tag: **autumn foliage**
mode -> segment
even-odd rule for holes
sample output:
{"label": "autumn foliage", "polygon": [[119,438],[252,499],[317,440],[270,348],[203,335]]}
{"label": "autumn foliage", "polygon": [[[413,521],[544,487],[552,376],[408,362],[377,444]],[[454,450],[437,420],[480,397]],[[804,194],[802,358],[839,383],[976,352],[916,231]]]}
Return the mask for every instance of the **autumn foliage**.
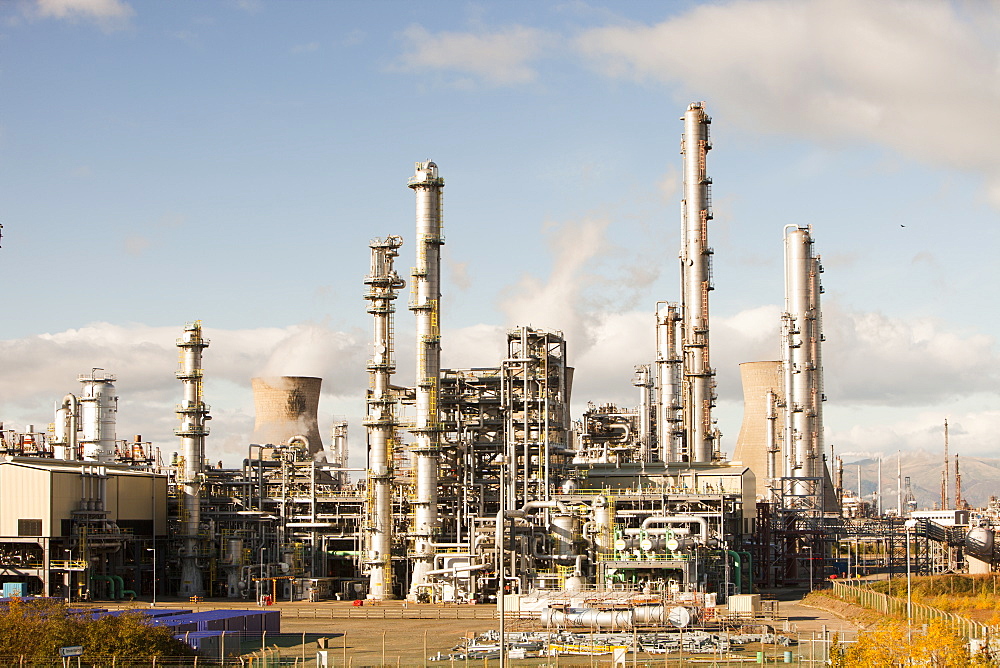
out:
{"label": "autumn foliage", "polygon": [[194,652],[187,644],[173,638],[167,627],[158,627],[148,624],[148,617],[140,612],[128,612],[118,616],[107,616],[92,620],[89,615],[71,612],[65,603],[48,600],[37,600],[25,602],[15,599],[4,609],[0,607],[0,665],[17,665],[21,661],[50,660],[58,656],[60,646],[84,646],[83,661],[114,657],[125,660],[194,656]]}
{"label": "autumn foliage", "polygon": [[933,622],[926,627],[914,625],[912,633],[908,634],[906,624],[898,621],[887,621],[873,629],[859,632],[857,642],[850,644],[835,643],[831,651],[831,665],[835,668],[894,668],[908,666],[929,666],[935,668],[995,668],[1000,665],[986,654],[971,655],[963,637],[942,622]]}

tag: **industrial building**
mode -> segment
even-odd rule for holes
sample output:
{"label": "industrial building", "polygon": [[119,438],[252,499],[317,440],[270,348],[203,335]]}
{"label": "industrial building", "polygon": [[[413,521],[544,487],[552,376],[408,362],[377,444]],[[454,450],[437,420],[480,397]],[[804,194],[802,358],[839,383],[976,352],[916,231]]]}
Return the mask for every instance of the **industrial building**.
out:
{"label": "industrial building", "polygon": [[[392,234],[370,242],[371,272],[360,280],[373,326],[366,419],[351,432],[365,435],[368,462],[363,480],[351,483],[347,474],[347,423],[331,426],[332,446],[325,449],[317,416],[321,378],[253,378],[257,424],[240,468],[212,466],[209,405],[203,391],[204,359],[211,355],[200,321],[186,325],[176,343],[179,351],[179,456],[160,462],[148,442],[117,440],[114,377],[97,371],[80,378],[84,390],[60,402],[51,431],[0,432],[6,459],[0,463],[0,546],[4,581],[23,583],[24,592],[108,599],[159,592],[250,599],[274,589],[280,597],[315,599],[334,596],[423,601],[504,601],[504,595],[627,591],[668,596],[715,592],[720,602],[755,586],[800,581],[815,558],[830,554],[839,510],[823,446],[820,266],[809,227],[790,226],[785,230],[786,302],[778,362],[755,362],[744,371],[747,412],[733,458],[726,457],[713,413],[717,396],[710,341],[712,181],[707,168],[711,121],[702,103],[691,103],[682,118],[683,189],[679,296],[652,305],[648,326],[655,329],[656,348],[635,369],[636,407],[591,404],[577,420],[570,414],[574,371],[562,331],[521,325],[508,330],[504,357],[467,370],[441,368],[441,271],[443,179],[435,162],[418,162],[408,184],[417,202],[414,241]],[[401,384],[395,362],[397,297],[407,286],[417,345],[411,385]],[[405,280],[394,263],[406,247],[412,248],[414,269]]]}

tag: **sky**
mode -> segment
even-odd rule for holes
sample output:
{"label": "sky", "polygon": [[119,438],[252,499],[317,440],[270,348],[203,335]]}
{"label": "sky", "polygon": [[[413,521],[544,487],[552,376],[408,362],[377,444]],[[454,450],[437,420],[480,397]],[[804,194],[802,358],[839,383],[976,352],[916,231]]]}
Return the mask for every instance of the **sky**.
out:
{"label": "sky", "polygon": [[[780,357],[784,225],[811,225],[824,271],[826,439],[844,457],[941,448],[947,418],[952,453],[993,457],[1000,449],[1000,350],[997,345],[1000,232],[1000,1],[849,0],[396,2],[33,0],[0,3],[0,276],[4,314],[0,332],[0,418],[7,429],[51,423],[55,401],[79,388],[76,377],[98,367],[117,376],[119,439],[139,433],[168,453],[177,450],[175,405],[180,398],[175,342],[187,322],[200,320],[211,345],[205,352],[206,400],[213,408],[207,456],[236,464],[253,431],[252,376],[307,375],[324,378],[319,427],[326,438],[335,415],[348,419],[352,466],[364,466],[365,362],[370,354],[371,322],[362,296],[373,237],[403,236],[397,267],[406,278],[413,263],[414,197],[406,185],[415,161],[435,160],[445,180],[442,323],[443,365],[454,368],[498,365],[508,326],[525,325],[564,332],[575,375],[574,416],[589,402],[636,406],[633,366],[653,361],[655,302],[679,300],[681,116],[691,101],[703,101],[713,119],[708,171],[713,179],[712,363],[717,369],[722,450],[732,454],[743,413],[738,363]],[[403,295],[396,319],[399,385],[414,384],[413,319]]]}

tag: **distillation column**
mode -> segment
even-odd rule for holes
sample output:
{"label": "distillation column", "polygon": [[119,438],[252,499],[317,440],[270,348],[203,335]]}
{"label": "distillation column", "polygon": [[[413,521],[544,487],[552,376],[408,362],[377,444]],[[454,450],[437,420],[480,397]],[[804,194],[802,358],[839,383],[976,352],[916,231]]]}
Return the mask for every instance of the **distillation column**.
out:
{"label": "distillation column", "polygon": [[684,372],[684,404],[688,462],[711,462],[716,448],[717,433],[713,425],[711,410],[715,400],[715,371],[710,367],[709,344],[709,291],[713,289],[711,281],[711,249],[708,245],[708,221],[712,219],[710,188],[711,180],[706,173],[706,156],[711,147],[709,136],[710,117],[704,111],[703,103],[691,103],[683,118],[684,132],[682,141],[683,179],[681,271],[683,330],[682,340]]}
{"label": "distillation column", "polygon": [[653,383],[650,365],[635,365],[635,376],[632,384],[640,389],[639,422],[639,461],[646,462],[653,461],[652,442],[652,425]]}
{"label": "distillation column", "polygon": [[332,462],[334,466],[340,469],[334,473],[333,478],[337,489],[344,490],[348,484],[348,475],[346,470],[349,461],[348,440],[348,422],[342,417],[335,416],[331,429],[331,442]]}
{"label": "distillation column", "polygon": [[393,325],[394,301],[397,297],[397,291],[406,284],[393,269],[393,261],[403,240],[397,236],[390,236],[382,240],[377,238],[371,242],[371,270],[364,282],[369,288],[364,297],[371,302],[368,311],[374,319],[373,355],[368,365],[370,384],[367,402],[368,415],[364,422],[368,430],[368,474],[369,495],[367,527],[370,532],[366,562],[369,572],[369,598],[376,600],[393,599],[391,550],[393,541],[392,492],[393,467],[392,450],[396,424],[395,413],[395,396],[391,386],[391,378],[395,370],[393,351],[394,338]]}
{"label": "distillation column", "polygon": [[674,462],[679,460],[679,437],[681,433],[679,427],[681,420],[680,409],[682,404],[681,389],[681,359],[677,347],[679,324],[681,320],[679,307],[676,303],[658,302],[656,316],[656,438],[660,462]]}
{"label": "distillation column", "polygon": [[426,583],[428,571],[432,569],[434,559],[433,534],[438,524],[437,495],[440,431],[438,409],[440,377],[440,247],[444,242],[442,232],[442,191],[445,181],[439,177],[437,165],[431,161],[416,163],[416,171],[407,184],[416,194],[416,266],[412,273],[410,309],[415,313],[416,341],[416,406],[415,425],[412,431],[415,440],[412,449],[415,478],[414,521],[411,551],[412,567],[409,599],[416,600],[419,588]]}
{"label": "distillation column", "polygon": [[78,380],[84,385],[78,401],[79,406],[81,435],[79,442],[83,460],[105,463],[114,461],[116,436],[116,422],[118,399],[114,388],[115,376],[105,373],[97,374],[104,369],[95,369],[88,375],[79,375]]}
{"label": "distillation column", "polygon": [[[819,297],[822,290],[819,279],[822,270],[819,257],[814,255],[810,227],[785,226],[785,312],[783,316],[783,358],[785,389],[785,442],[786,452],[785,477],[820,478],[825,474],[821,465],[822,449],[822,381],[820,348],[822,340]],[[820,488],[817,482],[814,489],[808,484],[796,486],[796,494],[820,495]]]}
{"label": "distillation column", "polygon": [[201,485],[203,480],[203,464],[205,456],[205,438],[209,432],[205,422],[210,419],[209,408],[203,401],[202,352],[210,343],[202,337],[201,321],[185,325],[184,335],[176,341],[176,346],[180,349],[181,367],[176,376],[183,384],[183,400],[176,410],[182,426],[174,432],[181,438],[183,469],[177,473],[183,490],[180,505],[181,533],[184,543],[181,553],[181,571],[180,596],[204,595],[201,571],[198,565]]}

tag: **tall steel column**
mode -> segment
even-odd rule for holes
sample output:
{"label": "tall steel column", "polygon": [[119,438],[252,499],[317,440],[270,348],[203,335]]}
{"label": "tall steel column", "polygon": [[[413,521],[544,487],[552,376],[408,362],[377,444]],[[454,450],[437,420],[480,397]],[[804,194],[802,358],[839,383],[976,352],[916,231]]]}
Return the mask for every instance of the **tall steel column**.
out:
{"label": "tall steel column", "polygon": [[442,190],[445,182],[438,174],[437,164],[429,161],[415,164],[415,173],[407,184],[416,194],[416,266],[412,273],[410,309],[414,312],[416,323],[416,412],[412,450],[416,481],[411,553],[412,567],[408,598],[415,601],[420,587],[426,583],[427,572],[432,569],[434,557],[433,534],[438,525],[437,499],[440,429],[438,406],[440,379],[440,248],[444,241],[442,233]]}
{"label": "tall steel column", "polygon": [[393,316],[397,291],[406,284],[396,273],[393,262],[403,241],[397,235],[383,239],[376,239],[371,242],[371,270],[364,282],[369,288],[364,297],[371,302],[368,312],[374,317],[373,354],[368,366],[370,378],[370,389],[368,395],[368,415],[365,421],[368,431],[368,475],[369,495],[367,528],[370,533],[366,563],[369,569],[369,597],[375,600],[393,599],[391,550],[393,541],[392,492],[393,469],[392,446],[396,425],[395,404],[396,398],[391,386],[391,376],[395,372]]}
{"label": "tall steel column", "polygon": [[682,142],[684,199],[682,205],[682,221],[681,276],[682,294],[684,385],[683,389],[688,462],[711,462],[716,448],[717,433],[713,425],[712,410],[715,400],[715,371],[711,368],[709,350],[709,293],[713,288],[711,280],[711,249],[708,245],[708,221],[712,219],[710,186],[711,180],[706,171],[706,156],[711,147],[709,136],[710,117],[704,111],[703,103],[691,103],[683,118],[684,130]]}
{"label": "tall steel column", "polygon": [[658,302],[656,314],[656,437],[659,459],[664,462],[674,462],[679,460],[680,448],[682,395],[681,390],[681,373],[682,361],[677,343],[679,338],[680,310],[676,303]]}
{"label": "tall steel column", "polygon": [[785,406],[785,439],[786,455],[785,476],[815,478],[825,474],[820,464],[823,451],[822,428],[822,371],[820,350],[822,339],[819,296],[822,290],[819,277],[822,270],[819,258],[814,255],[810,228],[791,225],[785,227],[785,269],[786,273],[785,310],[783,317],[783,359],[786,397]]}
{"label": "tall steel column", "polygon": [[334,421],[331,427],[331,446],[332,464],[343,470],[338,471],[332,476],[338,489],[346,489],[349,481],[346,469],[349,461],[348,442],[348,421],[341,416],[334,416]]}
{"label": "tall steel column", "polygon": [[639,417],[639,460],[643,462],[654,461],[652,449],[652,426],[653,382],[650,365],[636,365],[633,385],[639,388],[640,392]]}
{"label": "tall steel column", "polygon": [[184,335],[176,341],[181,357],[181,367],[176,376],[183,384],[183,401],[175,409],[182,426],[174,432],[181,440],[181,448],[184,461],[182,470],[178,472],[182,487],[181,510],[181,535],[185,543],[180,553],[182,567],[181,572],[180,595],[188,596],[204,594],[201,570],[197,562],[199,549],[200,501],[205,453],[205,437],[210,433],[205,423],[210,419],[209,408],[203,401],[202,351],[210,344],[202,335],[201,322],[185,325]]}

